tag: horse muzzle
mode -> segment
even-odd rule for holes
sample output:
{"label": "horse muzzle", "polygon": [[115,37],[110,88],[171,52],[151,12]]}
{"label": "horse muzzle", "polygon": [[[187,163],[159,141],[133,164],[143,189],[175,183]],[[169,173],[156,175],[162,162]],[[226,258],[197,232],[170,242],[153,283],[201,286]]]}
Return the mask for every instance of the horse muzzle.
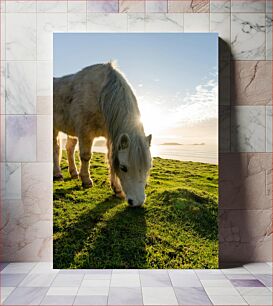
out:
{"label": "horse muzzle", "polygon": [[145,201],[145,197],[143,201],[138,201],[130,198],[129,197],[127,201],[129,206],[132,207],[139,207],[143,205]]}

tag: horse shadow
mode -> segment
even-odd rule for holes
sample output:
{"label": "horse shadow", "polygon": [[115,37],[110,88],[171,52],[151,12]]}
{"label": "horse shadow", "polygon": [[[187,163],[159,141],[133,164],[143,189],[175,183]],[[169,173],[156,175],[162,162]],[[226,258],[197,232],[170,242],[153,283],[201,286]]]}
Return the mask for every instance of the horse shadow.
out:
{"label": "horse shadow", "polygon": [[117,268],[141,268],[145,267],[147,254],[145,248],[146,232],[147,228],[146,224],[144,208],[131,208],[122,204],[121,200],[113,196],[109,196],[99,203],[93,208],[84,213],[79,216],[77,221],[66,227],[64,234],[54,239],[53,247],[54,253],[54,268],[61,268],[65,269],[70,268],[94,269]]}
{"label": "horse shadow", "polygon": [[146,268],[147,262],[147,254],[145,246],[146,244],[146,235],[147,227],[145,217],[145,208],[131,208],[127,206],[122,209],[106,222],[105,226],[101,230],[99,234],[94,241],[93,246],[89,248],[88,255],[82,263],[82,268],[90,268],[88,267],[96,268],[119,269]]}

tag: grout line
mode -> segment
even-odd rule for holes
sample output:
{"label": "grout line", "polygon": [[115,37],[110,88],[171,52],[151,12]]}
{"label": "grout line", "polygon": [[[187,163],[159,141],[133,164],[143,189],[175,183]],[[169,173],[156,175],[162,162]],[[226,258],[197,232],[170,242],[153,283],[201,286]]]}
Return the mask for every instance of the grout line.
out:
{"label": "grout line", "polygon": [[[229,83],[228,90],[229,88],[229,93],[228,95],[229,99],[228,103],[229,101],[229,152],[232,152],[232,128],[232,114],[231,95],[232,97],[231,90],[231,86],[232,82],[231,77],[231,71],[232,65],[231,56],[232,50],[231,52],[232,46],[232,24],[231,5],[231,0],[230,2],[229,23],[229,37],[230,39],[228,49],[229,47],[229,51],[228,68],[228,72],[229,76],[228,77]],[[218,240],[219,248],[220,246],[220,240]],[[218,226],[218,236],[219,234],[219,227],[221,226]],[[219,152],[218,154],[218,159],[219,157]]]}
{"label": "grout line", "polygon": [[138,268],[137,271],[139,273],[137,273],[139,281],[141,294],[142,300],[143,305],[144,305],[143,292],[141,282],[140,272]]}
{"label": "grout line", "polygon": [[36,93],[35,98],[35,102],[36,120],[36,156],[36,161],[38,161],[38,123],[37,108],[38,110],[37,104],[38,88],[38,84],[37,80],[38,76],[38,61],[37,63],[38,55],[38,26],[37,9],[37,0],[36,2],[36,13],[35,17],[36,25],[36,59],[35,63],[36,71],[36,76],[35,80],[36,86],[35,91]]}
{"label": "grout line", "polygon": [[83,276],[79,285],[77,289],[77,291],[74,297],[72,305],[74,305],[76,298],[78,295],[78,293],[84,279],[84,277],[86,273],[85,271],[83,274]]}
{"label": "grout line", "polygon": [[126,31],[128,34],[129,30],[129,15],[128,11],[126,12],[125,12],[127,16],[127,22]]}
{"label": "grout line", "polygon": [[[69,32],[68,27],[68,13],[69,15],[68,10],[68,1],[70,0],[66,0],[66,11],[67,9],[66,13],[67,17],[66,15],[67,28],[66,32]],[[52,55],[54,60],[54,39],[53,41],[53,51],[52,49],[53,54]]]}
{"label": "grout line", "polygon": [[143,292],[143,288],[141,280],[139,268],[138,271],[140,284],[140,288],[141,294],[142,303],[144,306],[144,299]]}
{"label": "grout line", "polygon": [[[209,16],[209,31],[211,34],[211,17],[210,8],[208,13],[207,13]],[[219,41],[219,34],[218,36],[218,43]],[[218,53],[219,55],[219,50]],[[219,63],[218,66],[219,68]]]}
{"label": "grout line", "polygon": [[[5,75],[4,78],[5,82],[3,90],[4,90],[4,111],[5,115],[4,120],[4,159],[6,163],[7,161],[7,119],[6,115],[7,111],[7,99],[6,95],[7,81],[7,67],[8,63],[6,61],[6,43],[7,39],[6,35],[7,35],[6,8],[6,1],[5,3],[4,22],[4,60],[5,58],[4,67],[4,71]],[[21,173],[21,187],[22,185],[22,172]],[[22,171],[22,167],[21,166],[21,171]],[[4,192],[5,194],[5,189]]]}
{"label": "grout line", "polygon": [[[169,273],[169,269],[166,269],[167,273],[171,286],[171,287],[173,290],[177,303],[179,303],[178,297],[176,291],[175,292],[175,287],[174,287]],[[143,304],[144,306],[144,301]]]}
{"label": "grout line", "polygon": [[113,269],[111,269],[110,277],[109,288],[107,298],[107,305],[109,305],[109,298],[111,286],[112,280]]}
{"label": "grout line", "polygon": [[[6,189],[4,184],[4,189],[0,188],[0,212],[2,211],[2,205],[3,201],[1,201],[5,197],[5,193]],[[2,108],[2,103],[1,99],[2,95],[2,67],[1,65],[1,69],[0,74],[1,72],[0,81],[0,108],[1,108]],[[2,19],[1,21],[2,15],[2,11],[0,8],[0,44],[1,44],[2,36]],[[2,143],[1,141],[0,146],[0,150],[1,160],[6,160],[5,156],[5,152],[4,151],[4,156],[2,156],[2,146],[1,148]],[[1,139],[2,131],[2,122],[3,118],[1,114],[0,118],[0,137]],[[0,171],[0,186],[2,182],[2,171]],[[4,133],[4,146],[6,143],[6,138]],[[2,218],[0,218],[0,225],[2,229]],[[1,46],[0,47],[0,60],[2,56],[1,51]],[[0,276],[0,278],[0,288],[1,286],[1,282],[2,280]],[[3,292],[0,292],[0,299],[2,299],[1,294]],[[4,172],[5,170],[5,162],[4,164]],[[5,112],[5,106],[4,108],[4,114]],[[2,110],[0,109],[1,112],[2,115]],[[0,4],[1,6],[1,1]]]}
{"label": "grout line", "polygon": [[264,36],[265,42],[264,57],[265,60],[267,60],[267,13],[265,9],[264,16],[264,29],[265,27],[264,35],[265,37]]}
{"label": "grout line", "polygon": [[[266,153],[267,151],[267,137],[268,133],[267,128],[268,130],[267,122],[268,124],[267,115],[267,106],[264,106],[265,112],[265,149],[264,149]],[[266,171],[265,173],[265,183],[266,181]]]}

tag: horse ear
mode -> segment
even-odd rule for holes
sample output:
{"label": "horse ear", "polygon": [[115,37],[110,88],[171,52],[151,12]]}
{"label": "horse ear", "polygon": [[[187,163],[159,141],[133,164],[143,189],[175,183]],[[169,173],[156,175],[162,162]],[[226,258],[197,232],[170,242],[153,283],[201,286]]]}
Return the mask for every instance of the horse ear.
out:
{"label": "horse ear", "polygon": [[129,134],[122,134],[119,136],[118,143],[118,150],[124,150],[128,148],[130,144],[130,139],[128,135]]}
{"label": "horse ear", "polygon": [[146,137],[146,140],[149,146],[151,145],[152,135],[151,133],[150,135]]}

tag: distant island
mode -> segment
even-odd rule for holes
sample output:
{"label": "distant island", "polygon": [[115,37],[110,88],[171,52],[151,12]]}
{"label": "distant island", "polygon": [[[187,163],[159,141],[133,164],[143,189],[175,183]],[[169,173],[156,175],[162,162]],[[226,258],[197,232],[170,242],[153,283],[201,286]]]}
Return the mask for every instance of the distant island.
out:
{"label": "distant island", "polygon": [[159,145],[166,146],[175,146],[180,145],[178,146],[183,145],[205,145],[205,143],[198,143],[188,144],[184,144],[173,142],[166,142],[168,143],[163,143]]}
{"label": "distant island", "polygon": [[172,142],[168,142],[170,143],[165,143],[159,145],[183,145],[183,144]]}
{"label": "distant island", "polygon": [[[205,143],[199,143],[185,144],[174,142],[165,142],[167,143],[158,144],[161,146],[173,146],[192,145],[198,146],[199,145],[205,145]],[[97,147],[106,146],[106,140],[104,139],[100,139],[95,141],[94,146]]]}

